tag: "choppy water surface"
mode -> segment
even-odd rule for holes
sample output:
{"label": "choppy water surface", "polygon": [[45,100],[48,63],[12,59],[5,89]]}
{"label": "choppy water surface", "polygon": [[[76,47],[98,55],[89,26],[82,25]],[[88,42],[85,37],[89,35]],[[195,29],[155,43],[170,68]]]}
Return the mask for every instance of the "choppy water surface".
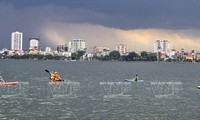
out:
{"label": "choppy water surface", "polygon": [[[0,87],[0,119],[26,119],[53,119],[51,120],[60,119],[81,120],[96,119],[105,120],[107,119],[132,120],[200,120],[200,89],[197,89],[197,85],[200,85],[200,64],[192,63],[177,63],[125,62],[83,62],[75,61],[71,62],[59,61],[45,61],[23,60],[0,60],[0,71],[3,78],[7,81],[20,81],[20,84],[16,86]],[[48,74],[44,69],[52,70],[60,72],[62,78],[66,81],[63,83],[55,84],[48,81]],[[122,81],[127,78],[131,78],[136,74],[145,82],[133,83],[129,84]]]}

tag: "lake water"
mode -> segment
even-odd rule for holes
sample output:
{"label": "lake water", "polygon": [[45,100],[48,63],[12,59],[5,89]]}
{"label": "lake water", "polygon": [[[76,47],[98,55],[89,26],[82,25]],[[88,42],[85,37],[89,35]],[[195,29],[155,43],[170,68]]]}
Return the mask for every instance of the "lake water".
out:
{"label": "lake water", "polygon": [[[58,119],[69,120],[141,120],[200,120],[200,89],[197,89],[197,85],[200,85],[200,64],[196,63],[168,63],[146,62],[104,62],[92,61],[88,62],[72,61],[45,61],[23,60],[0,60],[0,72],[5,81],[14,81],[18,80],[20,84],[16,86],[0,87],[0,119],[8,119],[25,120],[29,119],[54,120]],[[48,74],[44,69],[58,71],[65,81],[64,83],[54,84],[49,81]],[[123,82],[124,79],[134,77],[137,73],[140,79],[144,80],[144,82],[133,83],[129,84]]]}

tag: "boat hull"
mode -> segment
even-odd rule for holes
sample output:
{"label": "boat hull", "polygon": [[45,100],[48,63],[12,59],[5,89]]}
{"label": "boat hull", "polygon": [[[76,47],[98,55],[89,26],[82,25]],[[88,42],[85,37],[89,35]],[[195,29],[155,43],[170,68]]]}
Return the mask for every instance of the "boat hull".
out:
{"label": "boat hull", "polygon": [[11,86],[16,85],[20,82],[17,81],[13,81],[15,82],[10,82],[0,83],[0,86]]}

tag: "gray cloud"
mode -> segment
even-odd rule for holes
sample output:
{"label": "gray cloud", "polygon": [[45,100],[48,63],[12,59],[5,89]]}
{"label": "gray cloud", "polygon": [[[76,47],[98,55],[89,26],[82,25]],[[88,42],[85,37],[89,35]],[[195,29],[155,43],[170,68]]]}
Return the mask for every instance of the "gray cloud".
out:
{"label": "gray cloud", "polygon": [[[58,23],[66,25],[67,24],[83,24],[98,25],[103,26],[107,28],[123,30],[146,29],[163,29],[188,31],[183,33],[193,36],[198,36],[197,32],[194,31],[199,29],[200,27],[199,15],[200,11],[200,1],[196,0],[185,1],[181,0],[167,0],[122,0],[103,0],[99,1],[95,0],[74,0],[70,1],[62,0],[36,0],[32,1],[22,0],[1,0],[0,5],[0,44],[0,48],[6,47],[10,49],[10,36],[11,32],[16,31],[20,31],[24,33],[24,38],[25,48],[28,49],[28,37],[36,37],[43,33],[42,29],[46,23]],[[42,44],[47,44],[45,35],[42,36]],[[71,29],[71,34],[74,34],[74,37],[76,37],[76,32]],[[191,29],[192,32],[190,32],[186,29]]]}

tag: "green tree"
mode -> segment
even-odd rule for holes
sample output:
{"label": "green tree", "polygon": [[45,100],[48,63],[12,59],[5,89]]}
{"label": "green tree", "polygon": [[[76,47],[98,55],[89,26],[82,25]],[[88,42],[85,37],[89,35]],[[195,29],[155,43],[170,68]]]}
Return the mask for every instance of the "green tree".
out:
{"label": "green tree", "polygon": [[71,59],[74,60],[76,60],[78,55],[76,54],[78,53],[72,53],[71,55]]}
{"label": "green tree", "polygon": [[146,51],[142,51],[141,54],[141,60],[143,61],[147,61],[149,56],[147,52]]}
{"label": "green tree", "polygon": [[119,51],[114,51],[116,50],[112,51],[109,53],[109,56],[110,60],[119,60],[120,59],[120,55]]}
{"label": "green tree", "polygon": [[120,61],[125,61],[126,59],[126,55],[122,55],[120,58]]}
{"label": "green tree", "polygon": [[54,56],[50,54],[49,54],[45,56],[45,59],[49,60],[53,60]]}
{"label": "green tree", "polygon": [[85,53],[85,51],[77,51],[77,58],[80,59]]}
{"label": "green tree", "polygon": [[152,61],[157,61],[157,53],[150,53],[149,56],[149,60]]}
{"label": "green tree", "polygon": [[135,61],[139,59],[139,55],[135,52],[130,52],[129,55],[126,56],[126,60],[129,61]]}
{"label": "green tree", "polygon": [[107,55],[105,55],[103,58],[104,61],[107,61],[111,58]]}

